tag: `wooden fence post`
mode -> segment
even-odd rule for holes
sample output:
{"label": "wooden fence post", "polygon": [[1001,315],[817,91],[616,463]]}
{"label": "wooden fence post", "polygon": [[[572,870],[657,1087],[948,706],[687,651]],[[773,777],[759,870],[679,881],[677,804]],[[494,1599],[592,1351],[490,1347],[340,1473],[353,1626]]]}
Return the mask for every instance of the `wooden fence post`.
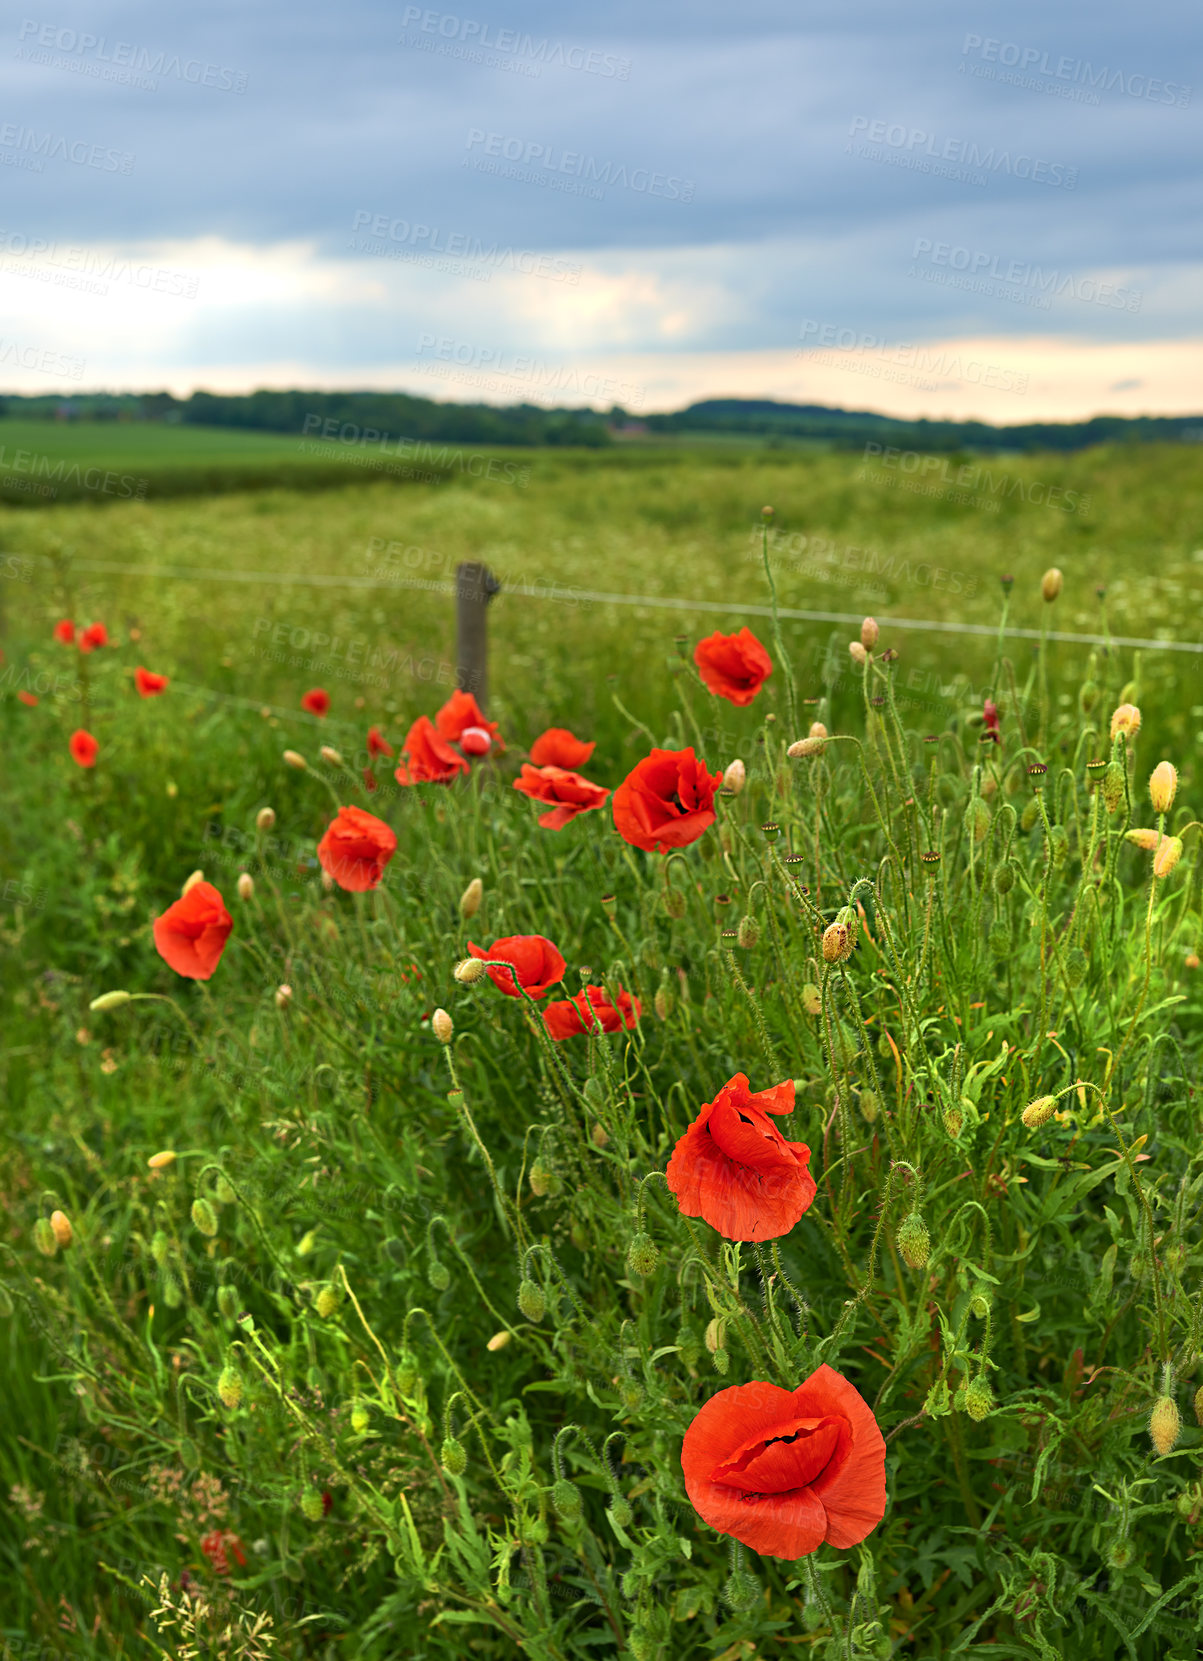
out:
{"label": "wooden fence post", "polygon": [[487,700],[487,604],[502,586],[499,580],[483,562],[460,562],[456,569],[457,688],[472,694],[483,710]]}

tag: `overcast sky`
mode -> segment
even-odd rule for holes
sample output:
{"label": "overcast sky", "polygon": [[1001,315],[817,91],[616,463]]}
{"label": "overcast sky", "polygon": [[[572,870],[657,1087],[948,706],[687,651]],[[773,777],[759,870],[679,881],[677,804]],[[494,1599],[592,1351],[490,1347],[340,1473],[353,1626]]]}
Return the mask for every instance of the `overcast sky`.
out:
{"label": "overcast sky", "polygon": [[1187,5],[896,3],[653,0],[598,6],[467,0],[455,12],[373,2],[204,4],[196,11],[91,1],[11,11],[0,29],[0,387],[19,392],[286,385],[401,388],[441,398],[671,408],[704,396],[767,396],[908,414],[977,415],[1000,421],[1202,409],[1203,31]]}

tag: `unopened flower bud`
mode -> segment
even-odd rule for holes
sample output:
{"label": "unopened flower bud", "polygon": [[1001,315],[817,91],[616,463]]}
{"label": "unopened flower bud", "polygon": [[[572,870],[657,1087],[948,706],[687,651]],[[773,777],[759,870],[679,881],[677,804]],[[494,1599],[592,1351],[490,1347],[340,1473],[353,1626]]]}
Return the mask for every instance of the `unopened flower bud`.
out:
{"label": "unopened flower bud", "polygon": [[746,781],[746,768],[744,762],[737,758],[728,765],[723,774],[723,785],[735,795],[739,794],[744,788]]}
{"label": "unopened flower bud", "polygon": [[445,1045],[450,1043],[453,1035],[453,1024],[450,1016],[443,1008],[437,1008],[431,1018],[431,1027],[435,1036],[440,1043]]}
{"label": "unopened flower bud", "polygon": [[315,1299],[315,1309],[320,1318],[325,1319],[332,1315],[338,1306],[339,1300],[338,1295],[334,1287],[330,1285],[325,1285],[319,1290]]}
{"label": "unopened flower bud", "polygon": [[283,1010],[288,1008],[293,998],[293,990],[289,984],[281,984],[277,989],[274,996],[277,1007]]}
{"label": "unopened flower bud", "polygon": [[440,1457],[443,1468],[451,1477],[459,1477],[464,1474],[467,1464],[467,1455],[461,1443],[454,1436],[446,1436],[442,1442]]}
{"label": "unopened flower bud", "polygon": [[459,904],[461,918],[467,920],[473,917],[480,909],[483,899],[484,888],[482,879],[478,877],[472,879],[461,896]]}
{"label": "unopened flower bud", "polygon": [[344,766],[344,762],[340,753],[330,745],[323,745],[320,749],[320,758],[328,764],[340,768]]}
{"label": "unopened flower bud", "polygon": [[544,1197],[549,1191],[553,1178],[554,1172],[537,1158],[528,1175],[528,1180],[532,1193],[538,1197]]}
{"label": "unopened flower bud", "polygon": [[536,1325],[543,1320],[546,1309],[546,1302],[543,1290],[537,1283],[527,1277],[520,1282],[517,1299],[519,1309],[525,1318]]}
{"label": "unopened flower bud", "polygon": [[819,988],[812,983],[805,983],[801,990],[801,1001],[805,1013],[811,1016],[818,1016],[822,1010],[822,1000]]}
{"label": "unopened flower bud", "polygon": [[825,931],[822,937],[821,947],[824,960],[832,965],[844,962],[851,956],[853,949],[853,938],[850,930],[846,924],[841,922],[833,922]]}
{"label": "unopened flower bud", "polygon": [[619,1528],[624,1530],[630,1527],[633,1520],[633,1514],[631,1506],[624,1496],[619,1493],[614,1493],[611,1497],[608,1509],[614,1524]]}
{"label": "unopened flower bud", "polygon": [[964,1390],[964,1406],[970,1417],[976,1421],[980,1421],[990,1414],[993,1404],[993,1394],[989,1383],[983,1375],[977,1375]]}
{"label": "unopened flower bud", "polygon": [[930,1255],[930,1238],[927,1226],[920,1213],[912,1211],[905,1219],[898,1233],[897,1240],[899,1249],[906,1264],[913,1269],[922,1269],[928,1262]]}
{"label": "unopened flower bud", "polygon": [[1135,704],[1123,701],[1113,713],[1110,724],[1110,736],[1113,741],[1121,734],[1128,739],[1134,739],[1138,733],[1141,725],[1141,712]]}
{"label": "unopened flower bud", "polygon": [[203,870],[198,869],[192,872],[186,880],[181,889],[181,896],[185,896],[193,887],[205,880]]}
{"label": "unopened flower bud", "polygon": [[863,619],[860,634],[861,645],[870,652],[876,644],[879,634],[879,628],[875,619],[870,616]]}
{"label": "unopened flower bud", "polygon": [[1197,1421],[1203,1426],[1203,1385],[1200,1385],[1195,1394],[1194,1401],[1194,1408]]}
{"label": "unopened flower bud", "polygon": [[56,1209],[50,1216],[50,1225],[58,1246],[65,1249],[71,1245],[74,1237],[72,1225],[66,1215],[60,1210]]}
{"label": "unopened flower bud", "polygon": [[975,796],[969,802],[966,813],[966,828],[976,843],[981,843],[987,835],[990,827],[990,811],[980,796]]}
{"label": "unopened flower bud", "polygon": [[252,876],[244,871],[238,877],[236,886],[238,897],[244,901],[250,900],[254,893],[254,881]]}
{"label": "unopened flower bud", "polygon": [[218,1379],[217,1390],[219,1397],[226,1408],[233,1410],[239,1406],[243,1395],[243,1382],[241,1376],[235,1367],[227,1362]]}
{"label": "unopened flower bud", "polygon": [[429,1264],[428,1275],[430,1284],[435,1291],[444,1292],[450,1285],[450,1273],[446,1266],[441,1260],[435,1259]]}
{"label": "unopened flower bud", "polygon": [[719,1319],[716,1317],[711,1319],[705,1330],[704,1340],[707,1349],[712,1355],[725,1348],[725,1333]]}
{"label": "unopened flower bud", "polygon": [[1124,832],[1124,839],[1143,850],[1151,852],[1156,849],[1161,839],[1161,833],[1153,829],[1133,828]]}
{"label": "unopened flower bud", "polygon": [[869,661],[869,653],[859,640],[849,642],[849,652],[855,664],[862,667]]}
{"label": "unopened flower bud", "polygon": [[1190,970],[1197,970],[1200,966],[1201,961],[1198,953],[1192,951],[1187,954],[1184,960],[1184,967]]}
{"label": "unopened flower bud", "polygon": [[671,1015],[674,1005],[673,995],[667,987],[662,984],[657,989],[653,999],[654,1012],[659,1020],[666,1021]]}
{"label": "unopened flower bud", "polygon": [[491,1336],[486,1345],[486,1349],[491,1353],[495,1353],[508,1345],[511,1339],[511,1333],[504,1329]]}
{"label": "unopened flower bud", "polygon": [[460,984],[471,985],[476,984],[487,972],[483,960],[471,957],[458,963],[454,970],[454,977]]}
{"label": "unopened flower bud", "polygon": [[1089,967],[1089,961],[1084,950],[1079,946],[1074,946],[1067,955],[1065,966],[1066,978],[1071,988],[1075,989],[1083,983]]}
{"label": "unopened flower bud", "polygon": [[575,1521],[581,1514],[581,1498],[579,1489],[566,1478],[560,1478],[553,1484],[552,1495],[553,1504],[557,1514],[562,1521],[569,1522]]}
{"label": "unopened flower bud", "polygon": [[1149,1420],[1149,1431],[1156,1453],[1161,1457],[1172,1451],[1179,1438],[1181,1430],[1181,1416],[1172,1396],[1162,1394],[1155,1403]]}
{"label": "unopened flower bud", "polygon": [[787,749],[787,756],[792,759],[800,759],[820,755],[824,752],[826,746],[824,738],[817,736],[808,736],[790,743]]}
{"label": "unopened flower bud", "polygon": [[670,884],[666,884],[663,897],[664,910],[670,918],[679,919],[684,916],[686,909],[686,901],[684,895]]}
{"label": "unopened flower bud", "polygon": [[149,1157],[147,1163],[149,1168],[153,1170],[163,1169],[174,1163],[177,1157],[176,1153],[171,1150],[162,1150]]}
{"label": "unopened flower bud", "polygon": [[416,1390],[420,1376],[417,1360],[412,1351],[404,1348],[398,1358],[396,1373],[397,1387],[403,1397],[412,1397]]}
{"label": "unopened flower bud", "polygon": [[370,1428],[371,1419],[369,1409],[363,1401],[358,1401],[352,1406],[351,1417],[351,1426],[355,1434],[362,1435]]}
{"label": "unopened flower bud", "polygon": [[325,1514],[325,1509],[322,1495],[315,1486],[305,1487],[301,1497],[300,1506],[303,1514],[309,1522],[319,1522]]}
{"label": "unopened flower bud", "polygon": [[1063,576],[1059,568],[1053,567],[1044,572],[1041,582],[1041,590],[1043,599],[1048,603],[1055,601],[1061,592],[1063,584]]}
{"label": "unopened flower bud", "polygon": [[58,1249],[58,1240],[49,1218],[39,1217],[35,1224],[33,1234],[35,1246],[40,1253],[48,1257],[54,1256]]}
{"label": "unopened flower bud", "polygon": [[256,818],[256,826],[261,831],[270,831],[276,824],[276,815],[274,810],[268,805],[258,811]]}
{"label": "unopened flower bud", "polygon": [[156,1263],[161,1267],[165,1265],[169,1257],[170,1247],[169,1237],[163,1229],[157,1229],[152,1236],[150,1244],[151,1255]]}
{"label": "unopened flower bud", "polygon": [[767,505],[762,507],[761,514],[763,520],[769,522],[773,519],[775,511],[772,506]]}
{"label": "unopened flower bud", "polygon": [[227,1319],[232,1319],[238,1314],[239,1300],[236,1288],[232,1284],[225,1283],[218,1288],[217,1301],[220,1313]]}
{"label": "unopened flower bud", "polygon": [[985,1319],[990,1309],[990,1300],[983,1294],[978,1292],[970,1299],[970,1312],[978,1319]]}
{"label": "unopened flower bud", "polygon": [[1039,816],[1039,805],[1037,800],[1034,796],[1026,804],[1020,818],[1021,830],[1025,833],[1029,832],[1034,826]]}
{"label": "unopened flower bud", "polygon": [[287,749],[283,752],[283,760],[290,766],[302,770],[306,770],[308,765],[305,757],[295,750]]}
{"label": "unopened flower bud", "polygon": [[1125,788],[1125,774],[1123,766],[1119,761],[1113,761],[1108,763],[1104,773],[1101,791],[1107,811],[1114,814],[1124,802]]}
{"label": "unopened flower bud", "polygon": [[1153,863],[1153,873],[1156,878],[1165,879],[1176,866],[1183,852],[1183,843],[1179,837],[1165,837],[1158,846],[1154,854]]}
{"label": "unopened flower bud", "polygon": [[958,1138],[963,1127],[964,1117],[962,1109],[958,1106],[950,1106],[943,1112],[943,1121],[947,1134],[954,1140]]}
{"label": "unopened flower bud", "polygon": [[115,990],[101,995],[91,1001],[88,1009],[93,1012],[101,1012],[110,1010],[123,1005],[131,1000],[132,995],[125,990]]}
{"label": "unopened flower bud", "polygon": [[1168,813],[1172,807],[1178,783],[1177,769],[1169,761],[1161,761],[1154,770],[1149,780],[1149,793],[1154,811],[1160,814]]}
{"label": "unopened flower bud", "polygon": [[876,1093],[870,1089],[860,1091],[858,1106],[862,1116],[867,1124],[872,1125],[876,1120],[879,1114],[879,1102]]}
{"label": "unopened flower bud", "polygon": [[646,1278],[654,1272],[659,1255],[659,1251],[651,1236],[645,1230],[641,1230],[632,1237],[627,1254],[627,1265],[632,1273]]}
{"label": "unopened flower bud", "polygon": [[1042,1128],[1052,1116],[1056,1107],[1057,1097],[1052,1095],[1045,1095],[1035,1099],[1022,1110],[1021,1119],[1026,1128],[1033,1130]]}
{"label": "unopened flower bud", "polygon": [[214,1237],[218,1231],[218,1220],[212,1204],[205,1197],[197,1197],[191,1206],[191,1215],[194,1226],[207,1237]]}
{"label": "unopened flower bud", "polygon": [[321,886],[325,892],[329,893],[333,891],[335,886],[335,879],[332,873],[322,868],[320,875]]}
{"label": "unopened flower bud", "polygon": [[754,915],[746,914],[740,921],[737,931],[737,944],[742,948],[748,949],[753,947],[757,944],[760,937],[760,926]]}

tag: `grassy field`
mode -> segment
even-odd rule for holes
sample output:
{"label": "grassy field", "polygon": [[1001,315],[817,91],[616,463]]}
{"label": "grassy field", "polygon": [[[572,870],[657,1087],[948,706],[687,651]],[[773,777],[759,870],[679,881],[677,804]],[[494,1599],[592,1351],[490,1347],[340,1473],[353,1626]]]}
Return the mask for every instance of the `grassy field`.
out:
{"label": "grassy field", "polygon": [[[1198,655],[1012,636],[997,650],[1006,573],[1011,627],[1196,640],[1203,489],[1189,451],[1163,447],[1015,459],[532,452],[528,475],[122,500],[0,509],[4,1090],[0,1481],[3,1656],[577,1657],[942,1656],[1194,1656],[1203,1578],[1200,1189],[1199,768],[1203,721]],[[862,1542],[780,1557],[746,1548],[699,1517],[682,1480],[681,1442],[706,1401],[755,1380],[792,1390],[823,1365],[850,1381],[885,1435],[886,1511]],[[815,1201],[781,1240],[740,1246],[680,1207],[659,1176],[698,1110],[741,1072],[756,1092],[793,1080],[785,1137],[809,1145]],[[746,765],[747,785],[715,800],[716,823],[670,857],[630,845],[605,807],[550,832],[512,782],[536,734],[555,724],[597,743],[582,773],[613,790],[655,745]],[[403,786],[365,744],[372,724],[396,747],[454,684],[452,573],[463,558],[494,568],[489,713],[507,742],[453,783]],[[629,1031],[553,1041],[530,1004],[454,976],[469,947],[527,933],[549,937],[567,960],[559,1000],[587,983],[634,994],[642,1012]],[[156,953],[151,927],[197,870],[220,891],[234,928],[212,980],[182,979]],[[387,821],[398,842],[379,888],[356,894],[322,881],[315,848],[340,804]],[[695,641],[748,624],[771,653],[774,674],[746,708],[709,693],[692,668]],[[762,504],[776,509],[766,548],[780,608],[961,625],[954,634],[891,623],[861,669],[847,650],[860,625],[770,617]],[[1180,774],[1162,829],[1184,838],[1178,866],[1161,879],[1124,829],[1158,827],[1145,781],[1164,757]],[[111,643],[87,654],[52,638],[58,620],[104,621]],[[840,740],[797,760],[784,752],[817,719]],[[138,447],[75,457],[150,470]],[[88,770],[67,753],[77,727],[101,746]],[[830,958],[819,937],[842,922],[857,950]],[[1141,708],[1139,733],[1111,738],[1120,702]],[[137,696],[138,666],[171,677],[163,696]],[[332,698],[322,720],[299,707],[315,685]],[[982,731],[986,696],[1000,708],[999,744]],[[1064,572],[1060,598],[1041,600],[1041,573]],[[150,1000],[89,1007],[112,989]]]}

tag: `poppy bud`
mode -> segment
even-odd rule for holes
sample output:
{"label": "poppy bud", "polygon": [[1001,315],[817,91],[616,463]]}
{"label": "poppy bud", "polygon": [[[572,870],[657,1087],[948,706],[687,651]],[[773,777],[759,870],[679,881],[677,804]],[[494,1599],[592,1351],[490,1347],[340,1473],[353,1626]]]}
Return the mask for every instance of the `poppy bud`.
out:
{"label": "poppy bud", "polygon": [[507,1330],[501,1330],[493,1335],[486,1344],[486,1349],[491,1353],[498,1351],[509,1344],[512,1334]]}
{"label": "poppy bud", "polygon": [[1057,869],[1063,864],[1069,849],[1068,834],[1062,825],[1056,824],[1051,827],[1048,840],[1049,854],[1052,865]]}
{"label": "poppy bud", "polygon": [[442,1261],[435,1259],[430,1263],[428,1271],[429,1282],[433,1289],[439,1292],[445,1291],[450,1284],[450,1272]]}
{"label": "poppy bud", "polygon": [[293,992],[291,986],[286,984],[281,984],[274,995],[276,1006],[282,1010],[289,1006],[293,997]]}
{"label": "poppy bud", "polygon": [[33,1234],[35,1246],[39,1252],[46,1256],[51,1257],[56,1254],[58,1247],[58,1241],[54,1230],[49,1219],[40,1216],[35,1224]]}
{"label": "poppy bud", "polygon": [[50,1225],[58,1246],[65,1249],[71,1245],[73,1240],[73,1228],[67,1216],[60,1210],[56,1210],[51,1214]]}
{"label": "poppy bud", "polygon": [[443,1441],[440,1456],[442,1467],[451,1477],[459,1477],[463,1475],[467,1465],[467,1455],[462,1445],[454,1436],[446,1436]]}
{"label": "poppy bud", "polygon": [[335,1312],[339,1302],[338,1294],[333,1286],[325,1285],[319,1291],[315,1299],[315,1309],[320,1318],[325,1319]]}
{"label": "poppy bud", "polygon": [[453,1035],[453,1024],[450,1016],[443,1008],[437,1008],[431,1018],[431,1028],[440,1043],[446,1045],[450,1043]]}
{"label": "poppy bud", "polygon": [[1123,765],[1118,761],[1110,761],[1106,767],[1101,788],[1105,805],[1109,813],[1115,813],[1123,803],[1125,791],[1125,775]]}
{"label": "poppy bud", "polygon": [[641,1385],[632,1378],[626,1378],[621,1383],[619,1388],[620,1402],[624,1412],[633,1413],[637,1411],[642,1402],[644,1393]]}
{"label": "poppy bud", "polygon": [[320,758],[331,766],[344,767],[344,762],[342,756],[336,749],[328,745],[323,745],[320,749]]}
{"label": "poppy bud", "polygon": [[997,961],[1002,962],[1010,954],[1012,947],[1010,931],[1006,923],[997,918],[991,925],[988,934],[988,946],[991,954]]}
{"label": "poppy bud", "polygon": [[323,890],[328,893],[333,891],[335,884],[335,880],[333,874],[323,868],[320,875],[320,880]]}
{"label": "poppy bud", "polygon": [[254,881],[252,876],[244,871],[238,876],[236,887],[239,898],[244,901],[250,900],[254,893]]}
{"label": "poppy bud", "polygon": [[984,1419],[991,1411],[993,1404],[993,1394],[989,1383],[984,1376],[979,1375],[973,1379],[964,1392],[964,1406],[970,1417],[976,1421]]}
{"label": "poppy bud", "polygon": [[1052,1116],[1056,1106],[1057,1097],[1050,1095],[1046,1095],[1035,1099],[1024,1108],[1021,1117],[1026,1128],[1033,1130],[1042,1128]]}
{"label": "poppy bud", "polygon": [[863,667],[869,661],[869,654],[863,644],[859,641],[850,641],[849,646],[849,651],[854,663]]}
{"label": "poppy bud", "polygon": [[705,1330],[704,1339],[707,1350],[713,1355],[725,1348],[725,1333],[717,1317],[710,1319]]}
{"label": "poppy bud", "polygon": [[775,511],[773,507],[767,505],[762,507],[761,514],[763,521],[770,522],[774,517]]}
{"label": "poppy bud", "polygon": [[660,985],[657,989],[653,999],[653,1008],[658,1019],[665,1022],[672,1013],[674,1002],[672,994],[665,985]]}
{"label": "poppy bud", "polygon": [[1195,1393],[1194,1402],[1194,1408],[1198,1422],[1203,1426],[1203,1385],[1201,1385]]}
{"label": "poppy bud", "polygon": [[150,1169],[155,1170],[166,1168],[175,1162],[177,1156],[173,1150],[162,1150],[149,1157],[147,1162]]}
{"label": "poppy bud", "polygon": [[1124,839],[1142,850],[1151,852],[1156,849],[1161,839],[1161,833],[1156,830],[1141,828],[1131,828],[1124,833]]}
{"label": "poppy bud", "polygon": [[194,870],[186,880],[181,889],[181,896],[185,896],[195,886],[205,880],[203,870]]}
{"label": "poppy bud", "polygon": [[841,922],[833,922],[825,931],[822,937],[822,954],[825,961],[830,964],[837,964],[845,961],[852,955],[853,941],[851,933],[847,925]]}
{"label": "poppy bud", "polygon": [[1141,712],[1135,704],[1130,702],[1121,702],[1112,715],[1110,723],[1110,736],[1113,741],[1122,734],[1126,739],[1134,739],[1138,733],[1141,725]]}
{"label": "poppy bud", "polygon": [[1190,970],[1197,970],[1200,966],[1200,958],[1198,954],[1194,952],[1189,952],[1184,959],[1184,967]]}
{"label": "poppy bud", "polygon": [[930,1254],[930,1238],[927,1226],[920,1213],[913,1211],[906,1218],[898,1232],[897,1243],[906,1265],[913,1269],[922,1269],[927,1264]]}
{"label": "poppy bud", "polygon": [[817,736],[808,736],[790,743],[787,749],[787,756],[792,759],[800,759],[822,754],[825,748],[824,738]]}
{"label": "poppy bud", "polygon": [[739,794],[745,786],[746,780],[746,770],[744,762],[739,759],[735,759],[728,765],[723,775],[723,786],[735,795]]}
{"label": "poppy bud", "polygon": [[322,1494],[314,1487],[307,1487],[302,1494],[300,1504],[301,1509],[306,1519],[312,1522],[318,1522],[323,1518],[325,1511]]}
{"label": "poppy bud", "polygon": [[560,1478],[553,1484],[552,1495],[553,1504],[557,1514],[563,1522],[572,1522],[579,1518],[581,1510],[581,1498],[579,1489],[566,1478]]}
{"label": "poppy bud", "polygon": [[1176,792],[1178,780],[1177,769],[1167,761],[1161,761],[1154,770],[1149,780],[1149,793],[1154,811],[1160,814],[1168,813],[1172,807]]}
{"label": "poppy bud", "polygon": [[801,1001],[805,1013],[811,1016],[818,1016],[822,1009],[822,1002],[819,988],[812,983],[805,983],[801,990]]}
{"label": "poppy bud", "polygon": [[242,1400],[243,1390],[242,1378],[234,1366],[227,1362],[220,1375],[217,1386],[218,1394],[224,1406],[231,1410],[236,1409]]}
{"label": "poppy bud", "polygon": [[159,1266],[163,1266],[167,1261],[170,1249],[170,1244],[168,1236],[161,1228],[153,1234],[150,1245],[151,1254],[154,1260]]}
{"label": "poppy bud", "polygon": [[266,806],[258,811],[256,818],[256,826],[261,831],[267,831],[273,828],[276,822],[276,813],[270,806]]}
{"label": "poppy bud", "polygon": [[603,1148],[607,1146],[610,1138],[605,1128],[599,1121],[594,1124],[591,1133],[591,1139],[596,1147]]}
{"label": "poppy bud", "polygon": [[1156,1453],[1161,1457],[1172,1451],[1179,1438],[1181,1430],[1181,1419],[1179,1411],[1172,1397],[1162,1394],[1155,1403],[1149,1420],[1149,1431]]}
{"label": "poppy bud", "polygon": [[1041,590],[1043,599],[1048,603],[1055,601],[1061,592],[1063,584],[1062,572],[1057,567],[1052,567],[1044,573],[1041,582]]}
{"label": "poppy bud", "polygon": [[615,1492],[611,1497],[608,1508],[611,1519],[617,1527],[625,1530],[630,1527],[633,1520],[633,1514],[631,1506],[624,1496]]}
{"label": "poppy bud", "polygon": [[283,753],[283,760],[290,766],[302,770],[307,769],[307,762],[304,756],[294,750],[286,749]]}
{"label": "poppy bud", "polygon": [[1025,806],[1020,818],[1020,826],[1024,833],[1030,832],[1034,826],[1039,816],[1039,806],[1036,798],[1032,798]]}
{"label": "poppy bud", "polygon": [[1065,967],[1067,980],[1072,989],[1076,989],[1081,985],[1085,978],[1088,968],[1088,959],[1083,949],[1079,946],[1074,946],[1067,955]]}
{"label": "poppy bud", "polygon": [[540,1286],[529,1278],[523,1278],[519,1287],[517,1300],[520,1311],[525,1318],[536,1325],[543,1320],[546,1308],[545,1294]]}
{"label": "poppy bud", "polygon": [[979,797],[973,797],[968,804],[965,820],[966,828],[976,844],[982,842],[988,833],[990,824],[990,814],[985,802]]}
{"label": "poppy bud", "polygon": [[873,1090],[861,1090],[859,1098],[859,1108],[862,1116],[867,1124],[872,1125],[877,1119],[879,1112],[878,1098]]}
{"label": "poppy bud", "polygon": [[749,1610],[760,1599],[760,1587],[758,1581],[741,1565],[731,1572],[725,1583],[722,1595],[723,1602],[732,1610],[737,1612]]}
{"label": "poppy bud", "polygon": [[93,1012],[102,1012],[121,1006],[131,1000],[131,995],[127,991],[115,990],[98,996],[89,1003],[89,1010]]}
{"label": "poppy bud", "polygon": [[990,1300],[979,1291],[970,1300],[970,1311],[977,1319],[985,1319],[990,1309]]}
{"label": "poppy bud", "polygon": [[474,958],[469,958],[458,963],[453,971],[456,982],[467,985],[472,985],[479,981],[487,972],[484,962],[480,959]]}
{"label": "poppy bud", "polygon": [[1015,873],[1013,864],[1009,860],[996,868],[993,878],[994,891],[1000,896],[1004,896],[1010,892],[1014,885]]}
{"label": "poppy bud", "polygon": [[219,1311],[227,1319],[234,1319],[238,1311],[239,1300],[236,1288],[229,1284],[223,1284],[218,1288],[217,1299]]}
{"label": "poppy bud", "polygon": [[741,948],[750,949],[756,945],[760,937],[760,927],[754,915],[748,914],[741,919],[737,931],[737,943]]}
{"label": "poppy bud", "polygon": [[477,877],[472,879],[461,896],[459,904],[460,913],[463,920],[468,920],[478,913],[482,903],[484,890],[482,878]]}
{"label": "poppy bud", "polygon": [[685,896],[678,890],[670,885],[665,888],[663,899],[664,908],[666,913],[670,918],[679,919],[684,916],[686,908]]}
{"label": "poppy bud", "polygon": [[1183,852],[1183,843],[1179,837],[1165,837],[1158,846],[1153,859],[1153,873],[1156,878],[1163,879],[1171,873],[1177,864]]}
{"label": "poppy bud", "polygon": [[409,1397],[414,1394],[419,1380],[419,1371],[416,1358],[410,1350],[402,1350],[398,1358],[396,1377],[398,1389],[403,1396]]}
{"label": "poppy bud", "polygon": [[634,1235],[629,1246],[627,1256],[627,1265],[632,1273],[646,1278],[654,1272],[659,1254],[658,1248],[649,1234],[642,1230]]}
{"label": "poppy bud", "polygon": [[352,1408],[350,1419],[352,1428],[355,1434],[360,1435],[364,1434],[370,1426],[370,1414],[366,1404],[361,1401],[356,1401]]}
{"label": "poppy bud", "polygon": [[199,1197],[192,1202],[191,1215],[194,1226],[203,1234],[208,1237],[214,1237],[218,1231],[218,1219],[211,1203],[205,1197]]}
{"label": "poppy bud", "polygon": [[958,1106],[953,1106],[945,1109],[943,1116],[944,1127],[951,1138],[956,1139],[960,1134],[964,1121],[964,1115],[962,1109]]}

